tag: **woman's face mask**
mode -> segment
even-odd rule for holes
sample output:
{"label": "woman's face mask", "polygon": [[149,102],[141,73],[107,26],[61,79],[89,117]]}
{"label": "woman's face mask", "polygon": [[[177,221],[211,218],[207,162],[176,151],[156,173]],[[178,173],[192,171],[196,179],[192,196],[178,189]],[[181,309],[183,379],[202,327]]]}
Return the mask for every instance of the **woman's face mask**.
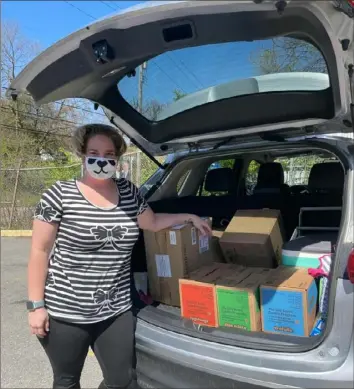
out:
{"label": "woman's face mask", "polygon": [[87,171],[89,175],[96,179],[103,180],[112,178],[116,172],[116,167],[117,163],[116,159],[91,156],[87,156],[85,159],[85,166]]}

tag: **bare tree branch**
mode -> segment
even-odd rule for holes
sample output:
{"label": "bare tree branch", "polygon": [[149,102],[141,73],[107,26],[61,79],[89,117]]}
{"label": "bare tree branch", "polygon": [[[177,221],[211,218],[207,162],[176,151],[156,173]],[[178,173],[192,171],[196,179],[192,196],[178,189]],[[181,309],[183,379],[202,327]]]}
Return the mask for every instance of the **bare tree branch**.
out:
{"label": "bare tree branch", "polygon": [[279,38],[274,38],[270,46],[262,48],[251,56],[251,60],[258,69],[261,74],[265,74],[285,72],[313,72],[326,73],[327,69],[325,61],[320,51],[316,47],[309,43],[301,40],[287,37],[281,37]]}

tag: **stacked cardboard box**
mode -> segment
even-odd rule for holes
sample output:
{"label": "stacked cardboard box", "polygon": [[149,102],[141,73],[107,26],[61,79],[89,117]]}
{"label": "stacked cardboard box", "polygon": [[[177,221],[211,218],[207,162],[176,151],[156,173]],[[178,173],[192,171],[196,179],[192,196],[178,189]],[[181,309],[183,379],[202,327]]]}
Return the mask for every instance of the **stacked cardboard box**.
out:
{"label": "stacked cardboard box", "polygon": [[259,331],[275,333],[280,333],[298,336],[310,336],[315,320],[316,314],[317,290],[315,280],[302,269],[280,267],[276,269],[258,268],[251,268],[230,264],[212,264],[203,267],[190,274],[190,279],[180,279],[181,315],[197,324],[212,327],[229,327],[242,329],[248,331]]}
{"label": "stacked cardboard box", "polygon": [[245,268],[244,272],[230,276],[222,278],[217,281],[216,288],[219,326],[238,328],[249,331],[261,331],[261,318],[260,311],[259,288],[261,284],[265,281],[270,274],[272,270],[259,268]]}
{"label": "stacked cardboard box", "polygon": [[189,278],[190,273],[205,265],[222,260],[218,240],[211,237],[201,235],[197,229],[190,223],[187,223],[157,232],[144,231],[144,236],[146,252],[149,283],[149,290],[152,298],[156,301],[164,303],[168,305],[176,306],[180,306],[179,287],[179,278]]}
{"label": "stacked cardboard box", "polygon": [[318,294],[316,283],[313,277],[307,273],[307,269],[287,267],[278,267],[262,285],[260,289],[262,313],[262,328],[264,332],[283,334],[298,336],[310,336],[316,317],[317,302]]}
{"label": "stacked cardboard box", "polygon": [[255,331],[260,330],[261,326],[259,299],[259,287],[261,283],[271,271],[270,269],[258,268],[248,268],[243,266],[232,264],[219,264],[221,263],[203,267],[196,271],[190,274],[190,279],[180,279],[181,314],[183,318],[192,320],[194,323],[212,327],[225,326],[229,327],[242,328],[251,331]]}
{"label": "stacked cardboard box", "polygon": [[280,262],[282,245],[283,245],[283,231],[280,210],[263,209],[259,210],[238,210],[219,240],[226,262],[238,264],[251,267],[258,267],[273,268],[277,267]]}
{"label": "stacked cardboard box", "polygon": [[282,223],[279,210],[264,210],[245,210],[237,212],[224,232],[214,230],[212,237],[201,236],[191,224],[183,224],[157,233],[145,232],[145,241],[147,257],[150,291],[154,300],[170,305],[181,306],[181,316],[199,325],[211,327],[229,327],[242,329],[248,331],[259,331],[288,334],[300,336],[309,336],[315,321],[317,302],[317,290],[315,280],[303,270],[289,267],[277,267],[280,261],[283,242]]}
{"label": "stacked cardboard box", "polygon": [[194,323],[211,327],[217,327],[218,325],[216,300],[215,289],[215,282],[222,276],[223,270],[218,264],[213,264],[209,266],[205,266],[190,274],[190,279],[180,279],[179,284],[181,307],[181,313],[182,317],[192,320]]}

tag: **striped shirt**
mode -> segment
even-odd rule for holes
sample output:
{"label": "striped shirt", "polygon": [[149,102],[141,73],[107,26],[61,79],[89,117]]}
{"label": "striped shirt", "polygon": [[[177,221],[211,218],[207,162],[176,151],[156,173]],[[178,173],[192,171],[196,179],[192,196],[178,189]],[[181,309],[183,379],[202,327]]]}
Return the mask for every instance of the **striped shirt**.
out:
{"label": "striped shirt", "polygon": [[58,181],[43,194],[35,212],[35,218],[50,223],[59,223],[54,249],[49,261],[48,275],[45,287],[45,302],[49,315],[69,322],[86,324],[98,322],[122,313],[131,308],[130,282],[131,260],[132,249],[139,235],[137,216],[147,209],[147,202],[139,195],[136,186],[125,179],[116,179],[119,195],[119,205],[112,208],[100,208],[90,203],[83,195],[79,189],[75,180],[67,181]]}

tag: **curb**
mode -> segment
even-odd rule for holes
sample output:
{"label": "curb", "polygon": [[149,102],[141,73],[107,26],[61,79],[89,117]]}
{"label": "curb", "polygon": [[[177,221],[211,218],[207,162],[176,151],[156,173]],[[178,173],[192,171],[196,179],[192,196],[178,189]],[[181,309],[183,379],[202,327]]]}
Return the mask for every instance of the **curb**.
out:
{"label": "curb", "polygon": [[1,230],[0,233],[1,234],[0,236],[3,237],[31,237],[32,235],[32,230]]}

